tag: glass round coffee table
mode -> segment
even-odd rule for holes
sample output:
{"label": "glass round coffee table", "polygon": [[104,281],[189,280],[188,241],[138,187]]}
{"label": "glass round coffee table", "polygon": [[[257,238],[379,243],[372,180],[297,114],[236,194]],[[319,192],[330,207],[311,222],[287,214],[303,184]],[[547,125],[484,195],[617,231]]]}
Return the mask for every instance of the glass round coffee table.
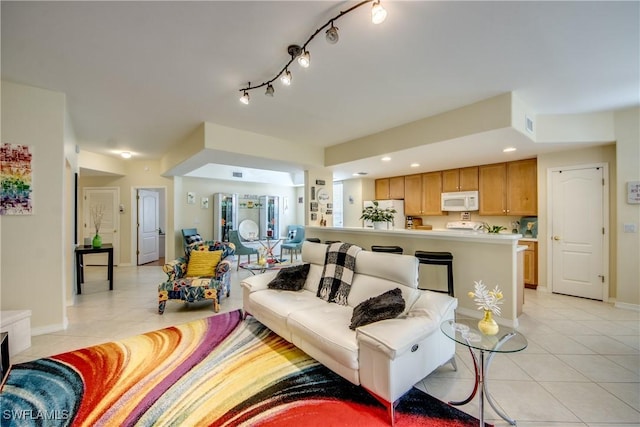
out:
{"label": "glass round coffee table", "polygon": [[[493,357],[498,353],[510,353],[522,351],[527,347],[528,343],[524,335],[513,329],[502,326],[497,334],[492,336],[486,335],[479,331],[477,325],[479,319],[458,317],[454,320],[447,320],[441,323],[440,328],[447,337],[469,348],[474,363],[475,375],[475,385],[469,397],[461,401],[450,401],[450,405],[463,405],[471,401],[479,390],[479,426],[484,427],[484,404],[485,398],[497,414],[511,425],[516,425],[516,421],[509,417],[497,407],[489,391],[486,377]],[[485,352],[490,353],[485,361]],[[477,356],[475,350],[479,353],[479,361]]]}

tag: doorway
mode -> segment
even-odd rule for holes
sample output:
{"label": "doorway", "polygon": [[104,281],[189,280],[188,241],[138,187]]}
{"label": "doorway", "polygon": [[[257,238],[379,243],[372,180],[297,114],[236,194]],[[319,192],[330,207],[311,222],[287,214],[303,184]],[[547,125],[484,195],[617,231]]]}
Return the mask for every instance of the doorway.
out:
{"label": "doorway", "polygon": [[549,267],[551,292],[558,293],[604,301],[608,301],[608,240],[609,236],[608,225],[608,169],[606,164],[598,164],[549,169],[548,173],[549,193],[549,224],[550,260]]}
{"label": "doorway", "polygon": [[163,265],[165,260],[166,246],[166,187],[133,187],[131,193],[131,204],[132,208],[131,217],[131,261],[133,265]]}
{"label": "doorway", "polygon": [[[120,241],[118,232],[119,228],[119,223],[118,206],[120,198],[119,187],[85,187],[83,190],[83,227],[82,240],[87,239],[91,240],[95,236],[96,232],[93,218],[91,213],[92,209],[98,209],[103,211],[102,220],[99,229],[99,234],[102,239],[102,243],[110,243],[113,245],[114,257],[114,262],[117,266],[119,259],[119,245]],[[107,254],[89,254],[85,256],[85,265],[107,265]]]}

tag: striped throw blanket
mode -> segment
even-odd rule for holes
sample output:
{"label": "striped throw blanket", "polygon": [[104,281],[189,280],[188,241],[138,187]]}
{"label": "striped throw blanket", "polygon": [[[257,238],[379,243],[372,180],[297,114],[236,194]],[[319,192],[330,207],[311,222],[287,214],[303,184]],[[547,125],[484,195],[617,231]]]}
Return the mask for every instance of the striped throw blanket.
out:
{"label": "striped throw blanket", "polygon": [[363,248],[352,244],[338,242],[330,245],[327,250],[323,272],[317,294],[318,297],[328,302],[334,302],[341,305],[346,305],[354,274],[356,256]]}

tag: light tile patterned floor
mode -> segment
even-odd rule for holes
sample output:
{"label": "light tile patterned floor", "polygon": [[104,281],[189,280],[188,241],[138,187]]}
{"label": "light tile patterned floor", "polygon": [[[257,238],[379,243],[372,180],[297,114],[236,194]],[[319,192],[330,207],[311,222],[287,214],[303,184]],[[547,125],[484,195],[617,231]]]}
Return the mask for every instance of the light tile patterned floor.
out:
{"label": "light tile patterned floor", "polygon": [[[524,311],[519,330],[528,338],[529,346],[522,352],[495,356],[489,373],[488,384],[497,403],[523,427],[572,426],[640,426],[640,313],[615,308],[610,304],[526,289]],[[76,305],[68,307],[69,327],[64,331],[33,337],[31,348],[13,357],[12,363],[18,363],[129,336],[212,315],[211,303],[186,304],[169,300],[164,316],[157,315],[156,288],[166,276],[158,266],[136,267],[116,267],[115,272],[115,290],[110,293],[103,268],[87,267],[83,294],[78,296]],[[473,385],[473,367],[468,350],[460,344],[457,349],[458,371],[453,371],[450,365],[444,366],[416,385],[441,400],[459,400],[467,396]],[[233,269],[231,298],[223,300],[220,311],[229,311],[242,307],[239,281],[252,273]],[[486,420],[498,426],[508,425],[485,404]],[[459,408],[477,417],[477,396],[472,402]]]}

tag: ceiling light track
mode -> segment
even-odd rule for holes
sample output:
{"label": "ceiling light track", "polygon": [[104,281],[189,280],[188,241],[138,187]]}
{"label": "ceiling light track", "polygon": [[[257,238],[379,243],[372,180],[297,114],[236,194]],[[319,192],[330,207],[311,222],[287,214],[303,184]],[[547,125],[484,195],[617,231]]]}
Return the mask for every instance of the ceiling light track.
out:
{"label": "ceiling light track", "polygon": [[310,54],[307,48],[308,44],[314,39],[316,35],[329,26],[331,27],[326,31],[325,37],[328,43],[333,44],[337,43],[339,38],[338,28],[333,25],[339,18],[368,3],[372,3],[371,17],[373,24],[378,24],[384,21],[387,13],[380,3],[381,0],[365,0],[358,3],[330,19],[313,33],[302,46],[293,44],[288,46],[287,51],[291,57],[285,65],[273,78],[258,85],[252,86],[250,82],[244,87],[238,90],[243,93],[239,100],[244,104],[249,104],[249,96],[248,91],[261,88],[266,86],[266,90],[265,95],[273,97],[275,91],[272,83],[280,77],[283,85],[290,85],[292,77],[289,67],[293,61],[297,59],[301,67],[306,68],[310,67]]}

